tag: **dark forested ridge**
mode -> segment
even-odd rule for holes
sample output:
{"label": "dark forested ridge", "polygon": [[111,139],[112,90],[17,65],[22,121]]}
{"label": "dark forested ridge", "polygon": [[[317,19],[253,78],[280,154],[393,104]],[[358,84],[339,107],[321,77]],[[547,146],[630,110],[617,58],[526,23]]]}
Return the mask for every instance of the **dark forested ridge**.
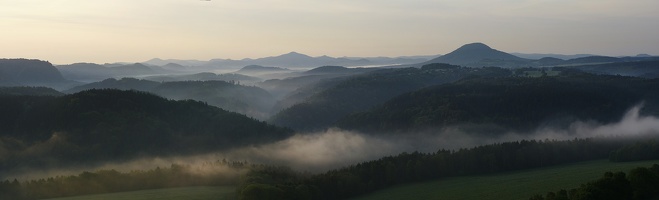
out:
{"label": "dark forested ridge", "polygon": [[609,155],[609,160],[615,162],[626,162],[633,161],[646,160],[659,159],[659,143],[655,140],[647,140],[643,141],[640,141],[634,144],[627,145],[615,151],[611,152],[610,157]]}
{"label": "dark forested ridge", "polygon": [[648,78],[659,78],[659,58],[637,61],[620,62],[599,64],[593,64],[574,66],[572,68],[578,69],[586,72],[598,74],[632,76]]}
{"label": "dark forested ridge", "polygon": [[554,192],[548,192],[545,196],[539,195],[529,198],[529,200],[618,200],[622,199],[639,200],[646,200],[659,199],[659,165],[656,164],[649,168],[641,167],[633,169],[627,174],[623,172],[606,172],[602,178],[582,184],[580,187],[568,190],[564,189]]}
{"label": "dark forested ridge", "polygon": [[274,97],[264,90],[258,87],[241,85],[234,82],[218,81],[195,81],[159,82],[129,78],[115,79],[111,78],[105,80],[76,87],[65,91],[67,93],[73,93],[91,89],[110,89],[135,90],[149,92],[171,99],[178,100],[190,99],[205,102],[209,104],[229,111],[236,112],[258,119],[264,119],[270,115],[271,109],[275,102]]}
{"label": "dark forested ridge", "polygon": [[87,84],[74,87],[70,89],[63,91],[64,93],[68,93],[70,94],[92,89],[112,89],[127,90],[150,91],[161,83],[153,81],[136,79],[137,78],[123,78],[121,79],[109,78],[102,81]]}
{"label": "dark forested ridge", "polygon": [[18,96],[22,95],[29,96],[60,96],[65,94],[51,88],[43,87],[30,87],[20,86],[18,87],[0,87],[0,95],[11,95]]}
{"label": "dark forested ridge", "polygon": [[433,85],[448,83],[470,76],[509,76],[512,72],[499,68],[488,68],[476,69],[444,64],[431,64],[421,68],[385,69],[351,77],[319,93],[312,95],[303,102],[295,105],[276,114],[269,121],[275,124],[300,130],[315,130],[325,128],[332,125],[341,118],[352,113],[364,111],[389,99],[400,94]]}
{"label": "dark forested ridge", "polygon": [[174,101],[143,92],[111,90],[90,90],[60,97],[44,96],[0,96],[0,108],[3,112],[0,122],[0,138],[3,155],[0,161],[0,169],[7,170],[20,166],[41,167],[90,163],[97,161],[107,161],[133,158],[138,155],[181,155],[206,152],[244,145],[270,142],[287,137],[291,131],[269,125],[264,122],[257,121],[236,113],[230,112],[196,101]]}
{"label": "dark forested ridge", "polygon": [[234,73],[217,74],[208,72],[204,72],[200,73],[180,75],[164,75],[148,76],[143,78],[146,80],[161,82],[167,82],[188,81],[223,81],[230,82],[251,83],[255,83],[261,80],[260,78],[245,75]]}
{"label": "dark forested ridge", "polygon": [[60,89],[69,87],[76,84],[75,82],[64,79],[61,73],[50,63],[46,61],[27,59],[0,59],[0,86],[45,86]]}
{"label": "dark forested ridge", "polygon": [[96,194],[165,188],[199,186],[209,186],[236,185],[241,174],[252,168],[262,168],[262,166],[243,162],[231,162],[224,160],[217,160],[205,162],[201,165],[193,166],[182,164],[172,164],[168,167],[156,167],[155,169],[141,170],[135,170],[128,172],[123,172],[112,169],[104,169],[91,172],[87,171],[81,173],[77,175],[59,176],[21,181],[14,179],[14,181],[6,180],[0,182],[0,200],[17,200],[40,199]]}
{"label": "dark forested ridge", "polygon": [[577,120],[594,120],[604,124],[619,120],[626,110],[641,102],[645,102],[645,114],[658,114],[659,96],[653,91],[659,87],[659,79],[646,79],[615,76],[602,76],[583,74],[578,75],[532,78],[515,77],[503,78],[471,78],[454,83],[431,87],[398,96],[371,110],[349,116],[338,122],[339,127],[371,132],[419,130],[466,124],[492,124],[500,126],[506,130],[528,131],[541,125],[564,126]]}
{"label": "dark forested ridge", "polygon": [[184,81],[182,82],[170,82],[162,83],[150,91],[154,93],[169,98],[177,100],[192,99],[205,102],[211,105],[219,107],[229,111],[240,113],[258,119],[266,119],[270,114],[272,108],[275,103],[274,97],[266,91],[258,87],[252,86],[245,86],[234,83],[222,81]]}
{"label": "dark forested ridge", "polygon": [[86,82],[91,82],[98,81],[110,78],[130,77],[137,76],[150,75],[164,73],[169,71],[159,67],[153,66],[149,66],[138,63],[113,66],[107,65],[102,65],[91,63],[77,63],[73,64],[56,66],[64,77],[71,80]]}
{"label": "dark forested ridge", "polygon": [[235,72],[235,73],[242,74],[253,74],[272,73],[291,72],[292,70],[286,68],[276,67],[271,67],[256,65],[248,65]]}

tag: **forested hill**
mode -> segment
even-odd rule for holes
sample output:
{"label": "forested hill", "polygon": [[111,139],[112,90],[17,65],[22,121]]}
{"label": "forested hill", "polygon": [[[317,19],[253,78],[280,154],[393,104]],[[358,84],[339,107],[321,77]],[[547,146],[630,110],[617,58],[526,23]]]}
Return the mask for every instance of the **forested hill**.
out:
{"label": "forested hill", "polygon": [[274,97],[269,93],[263,89],[253,86],[247,86],[221,81],[184,81],[180,82],[170,82],[162,83],[150,91],[154,93],[169,98],[178,100],[187,99],[192,99],[205,102],[211,105],[216,106],[229,111],[240,113],[253,118],[260,119],[266,119],[270,114],[272,108],[275,103]]}
{"label": "forested hill", "polygon": [[60,97],[14,96],[0,95],[0,147],[4,155],[0,161],[0,172],[4,169],[14,169],[19,166],[44,167],[66,163],[82,164],[103,161],[129,159],[139,155],[182,155],[207,152],[249,144],[256,144],[278,140],[290,136],[291,131],[254,120],[239,114],[230,112],[195,101],[174,101],[143,92],[112,90],[90,90]]}
{"label": "forested hill", "polygon": [[563,126],[578,120],[594,120],[604,123],[618,121],[626,110],[645,100],[645,111],[657,115],[659,98],[655,91],[659,86],[659,79],[645,79],[615,76],[602,76],[582,74],[581,75],[533,78],[480,78],[466,79],[455,83],[432,87],[401,95],[372,110],[351,115],[338,122],[339,127],[371,132],[416,130],[466,124],[496,124],[498,128],[522,130],[534,129],[541,125]]}
{"label": "forested hill", "polygon": [[43,87],[30,87],[21,86],[17,87],[0,87],[0,95],[18,95],[39,96],[60,96],[65,94],[51,88]]}
{"label": "forested hill", "polygon": [[241,113],[253,118],[260,119],[264,119],[270,115],[271,109],[275,102],[274,97],[266,91],[260,88],[252,86],[246,86],[234,83],[217,80],[211,81],[188,81],[166,82],[162,83],[153,81],[130,78],[126,78],[118,79],[111,78],[106,80],[75,87],[64,92],[69,93],[73,93],[91,89],[111,89],[134,90],[150,92],[170,99],[178,100],[191,99],[205,102],[209,104],[229,111]]}
{"label": "forested hill", "polygon": [[468,68],[445,64],[430,64],[421,68],[385,69],[351,77],[319,93],[312,95],[303,102],[281,111],[268,120],[274,124],[301,130],[315,130],[329,127],[343,117],[355,112],[365,111],[398,95],[432,85],[454,82],[468,76],[510,76],[511,72],[505,69],[497,68]]}
{"label": "forested hill", "polygon": [[27,59],[0,59],[0,86],[46,86],[58,89],[66,88],[76,84],[75,82],[64,79],[61,73],[50,63],[46,61]]}

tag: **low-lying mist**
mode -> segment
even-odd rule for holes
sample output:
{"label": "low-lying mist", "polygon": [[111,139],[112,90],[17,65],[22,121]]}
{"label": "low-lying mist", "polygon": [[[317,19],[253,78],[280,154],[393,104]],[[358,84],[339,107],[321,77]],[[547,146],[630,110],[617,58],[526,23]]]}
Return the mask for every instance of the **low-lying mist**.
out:
{"label": "low-lying mist", "polygon": [[576,138],[603,137],[617,137],[640,136],[659,133],[659,118],[652,116],[644,116],[638,115],[643,105],[637,105],[630,109],[619,122],[608,124],[601,124],[590,121],[577,121],[572,123],[566,128],[541,127],[532,132],[509,132],[505,134],[494,135],[481,128],[477,131],[461,126],[456,126],[435,130],[430,130],[416,133],[379,135],[363,134],[358,132],[336,129],[329,129],[322,132],[307,134],[299,134],[285,140],[265,145],[240,148],[221,154],[226,157],[233,159],[245,159],[255,162],[290,166],[299,170],[307,170],[313,172],[320,172],[330,169],[375,159],[386,156],[415,151],[424,152],[434,152],[440,149],[454,149],[465,148],[494,143],[523,140],[568,140]]}
{"label": "low-lying mist", "polygon": [[150,169],[158,167],[165,167],[175,164],[190,165],[194,169],[198,169],[196,173],[210,173],[214,171],[204,171],[203,166],[207,163],[225,159],[232,161],[246,161],[252,163],[290,166],[292,169],[317,173],[336,168],[391,155],[395,155],[405,152],[434,152],[440,149],[452,149],[467,148],[487,144],[523,140],[568,140],[576,138],[599,137],[623,137],[651,135],[659,132],[659,118],[652,116],[640,116],[641,104],[630,109],[619,122],[608,124],[601,124],[590,121],[577,121],[572,123],[566,128],[541,127],[531,132],[511,132],[495,135],[487,133],[486,130],[476,131],[461,126],[457,126],[415,133],[376,135],[338,129],[334,128],[315,133],[298,134],[287,139],[269,144],[243,147],[221,152],[192,156],[145,158],[123,163],[110,163],[98,166],[93,169],[76,169],[41,171],[18,175],[13,177],[22,179],[44,177],[56,175],[78,173],[82,170],[113,169],[124,171]]}

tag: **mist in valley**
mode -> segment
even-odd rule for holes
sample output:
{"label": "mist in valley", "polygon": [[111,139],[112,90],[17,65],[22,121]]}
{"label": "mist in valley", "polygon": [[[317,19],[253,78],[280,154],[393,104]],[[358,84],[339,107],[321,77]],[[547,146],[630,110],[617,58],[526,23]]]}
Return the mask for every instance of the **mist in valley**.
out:
{"label": "mist in valley", "polygon": [[639,114],[643,105],[638,105],[629,109],[619,122],[607,124],[602,124],[591,121],[575,121],[565,128],[559,128],[546,126],[540,127],[531,132],[509,132],[498,135],[493,135],[482,129],[476,132],[473,128],[462,126],[455,126],[434,130],[423,131],[414,133],[377,135],[369,134],[346,130],[331,128],[324,131],[307,134],[298,134],[285,140],[269,144],[239,148],[220,154],[231,159],[243,159],[259,163],[290,166],[298,170],[314,172],[322,172],[327,170],[401,153],[417,151],[426,153],[435,152],[440,149],[455,150],[489,144],[523,140],[570,140],[576,138],[585,138],[602,137],[606,138],[656,136],[654,134],[659,133],[659,118],[652,116],[644,116]]}
{"label": "mist in valley", "polygon": [[125,162],[113,162],[62,169],[25,169],[17,170],[9,174],[1,174],[0,179],[11,179],[15,178],[25,180],[43,178],[64,175],[76,175],[83,171],[94,171],[104,169],[113,169],[124,172],[153,169],[160,167],[168,167],[174,164],[188,166],[189,173],[196,174],[213,174],[222,173],[236,175],[245,171],[212,164],[220,162],[241,162],[291,167],[294,170],[314,173],[318,173],[383,157],[397,155],[403,152],[412,152],[416,151],[428,153],[435,152],[440,149],[455,150],[489,144],[523,140],[569,140],[577,138],[610,138],[615,139],[631,137],[656,137],[659,132],[659,119],[655,116],[645,116],[640,114],[643,105],[638,105],[629,109],[618,122],[607,124],[602,124],[591,121],[574,121],[567,127],[559,128],[548,126],[542,126],[531,132],[508,132],[504,134],[492,135],[481,127],[479,131],[466,125],[402,134],[385,134],[381,135],[367,134],[354,131],[331,128],[323,131],[310,133],[299,133],[286,139],[272,143],[235,148],[230,150],[191,156],[151,157],[145,157]]}

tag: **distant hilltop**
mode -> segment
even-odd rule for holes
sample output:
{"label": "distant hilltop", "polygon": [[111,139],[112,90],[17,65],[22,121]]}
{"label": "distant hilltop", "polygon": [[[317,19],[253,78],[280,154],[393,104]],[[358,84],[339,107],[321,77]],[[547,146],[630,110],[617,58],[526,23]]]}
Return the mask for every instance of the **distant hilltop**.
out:
{"label": "distant hilltop", "polygon": [[75,83],[64,78],[60,72],[50,63],[46,61],[31,59],[0,59],[0,86],[45,86],[47,85],[56,89],[66,88]]}
{"label": "distant hilltop", "polygon": [[427,64],[438,63],[443,63],[471,67],[495,67],[512,68],[535,67],[568,66],[591,64],[597,64],[610,63],[625,62],[646,61],[659,60],[659,57],[642,54],[636,56],[626,57],[617,57],[601,56],[590,54],[564,55],[558,54],[527,54],[515,53],[515,55],[495,49],[483,43],[472,43],[466,44],[447,54],[432,59],[428,61],[409,65],[391,66],[394,67],[420,67]]}
{"label": "distant hilltop", "polygon": [[512,62],[518,62],[527,60],[492,48],[482,43],[473,43],[464,45],[457,49],[443,56],[441,56],[426,62],[427,63],[445,63],[457,65],[469,65],[489,60],[497,61]]}

